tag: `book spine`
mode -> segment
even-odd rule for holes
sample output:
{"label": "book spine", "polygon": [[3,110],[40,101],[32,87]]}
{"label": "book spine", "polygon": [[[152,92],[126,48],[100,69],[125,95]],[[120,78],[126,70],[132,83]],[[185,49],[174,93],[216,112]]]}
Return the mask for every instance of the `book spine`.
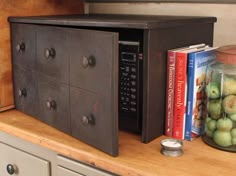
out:
{"label": "book spine", "polygon": [[186,84],[187,64],[187,53],[176,52],[176,69],[175,80],[174,107],[174,112],[173,131],[173,138],[180,139],[184,139],[184,132],[185,124],[184,126],[185,120],[185,116],[186,90]]}
{"label": "book spine", "polygon": [[165,135],[169,137],[172,137],[173,121],[174,100],[174,94],[175,76],[175,57],[176,53],[172,51],[168,51],[167,60],[167,74],[166,91],[166,108],[165,125]]}
{"label": "book spine", "polygon": [[184,139],[185,139],[190,141],[192,138],[191,132],[192,130],[192,122],[193,110],[194,92],[194,80],[195,82],[194,73],[194,54],[189,54],[189,56],[187,66],[187,100],[186,116],[185,125],[185,130]]}

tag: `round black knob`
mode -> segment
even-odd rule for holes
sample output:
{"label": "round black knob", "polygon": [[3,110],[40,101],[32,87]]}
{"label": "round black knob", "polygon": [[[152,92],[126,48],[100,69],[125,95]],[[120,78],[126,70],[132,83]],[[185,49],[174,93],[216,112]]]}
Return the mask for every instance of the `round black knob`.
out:
{"label": "round black knob", "polygon": [[81,64],[83,68],[89,67],[87,66],[89,65],[88,58],[84,56],[81,60]]}
{"label": "round black knob", "polygon": [[46,103],[47,108],[50,109],[56,109],[56,102],[53,100],[48,100]]}
{"label": "round black knob", "polygon": [[91,56],[89,57],[83,56],[81,60],[81,64],[83,68],[87,68],[89,66],[94,66],[95,64],[95,58]]}
{"label": "round black knob", "polygon": [[54,48],[46,48],[45,50],[45,54],[44,52],[45,56],[46,59],[53,58],[54,58],[56,54],[56,52]]}
{"label": "round black knob", "polygon": [[27,96],[27,92],[25,88],[24,89],[20,89],[18,92],[18,95],[21,97],[26,97]]}
{"label": "round black knob", "polygon": [[83,115],[82,118],[82,123],[85,125],[93,125],[94,124],[94,120],[93,116],[89,116]]}
{"label": "round black knob", "polygon": [[16,46],[16,50],[19,52],[24,52],[25,50],[25,44],[23,43],[18,43]]}
{"label": "round black knob", "polygon": [[12,164],[8,164],[6,168],[8,173],[11,175],[13,175],[16,171],[16,166]]}

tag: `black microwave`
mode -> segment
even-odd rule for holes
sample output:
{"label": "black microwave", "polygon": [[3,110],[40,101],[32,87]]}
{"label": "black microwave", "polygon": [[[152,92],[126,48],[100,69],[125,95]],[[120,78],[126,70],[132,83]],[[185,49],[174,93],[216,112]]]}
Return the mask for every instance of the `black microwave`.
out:
{"label": "black microwave", "polygon": [[119,41],[119,87],[118,91],[119,91],[118,97],[119,105],[118,109],[119,115],[118,113],[119,121],[119,129],[128,131],[136,133],[141,133],[142,129],[142,80],[143,82],[142,73],[142,52],[140,49],[140,43],[136,41]]}

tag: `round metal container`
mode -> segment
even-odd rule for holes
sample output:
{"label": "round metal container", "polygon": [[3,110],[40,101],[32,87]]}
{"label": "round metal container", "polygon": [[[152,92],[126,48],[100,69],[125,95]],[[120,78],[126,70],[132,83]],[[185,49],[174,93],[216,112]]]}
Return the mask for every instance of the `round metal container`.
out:
{"label": "round metal container", "polygon": [[174,139],[165,139],[161,141],[161,147],[162,145],[161,153],[164,155],[174,157],[181,156],[183,153],[182,147],[183,145],[182,141]]}

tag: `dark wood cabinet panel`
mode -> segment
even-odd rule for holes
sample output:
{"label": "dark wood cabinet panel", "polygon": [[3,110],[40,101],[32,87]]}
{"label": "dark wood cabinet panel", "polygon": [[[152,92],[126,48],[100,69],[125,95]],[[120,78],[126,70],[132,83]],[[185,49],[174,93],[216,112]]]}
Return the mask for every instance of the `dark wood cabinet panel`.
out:
{"label": "dark wood cabinet panel", "polygon": [[63,28],[51,27],[43,26],[45,27],[35,27],[37,30],[37,69],[39,72],[51,77],[57,81],[60,82],[64,83],[69,84],[69,52],[69,47],[68,32],[64,29]]}
{"label": "dark wood cabinet panel", "polygon": [[102,31],[82,30],[71,30],[70,33],[70,79],[70,84],[74,86],[86,89],[100,94],[109,96],[114,83],[113,82],[113,71],[114,67],[119,67],[115,63],[118,58],[117,54],[118,48],[118,33],[106,32]]}
{"label": "dark wood cabinet panel", "polygon": [[13,65],[14,86],[14,96],[16,108],[26,113],[31,115],[36,116],[38,115],[38,106],[37,86],[36,72],[30,70],[26,70],[16,65]]}
{"label": "dark wood cabinet panel", "polygon": [[118,143],[117,116],[114,112],[114,107],[110,103],[110,99],[107,99],[107,97],[77,88],[71,86],[70,91],[70,96],[71,118],[71,123],[72,135],[88,143],[101,149],[106,152],[110,153],[112,155],[117,155],[118,149]]}
{"label": "dark wood cabinet panel", "polygon": [[36,59],[35,55],[36,49],[36,41],[35,39],[36,35],[35,28],[31,25],[24,25],[24,28],[20,27],[22,26],[18,24],[11,24],[11,34],[12,48],[13,64],[20,65],[21,67],[33,70],[35,70],[36,66]]}
{"label": "dark wood cabinet panel", "polygon": [[[118,156],[118,126],[126,125],[125,128],[131,131],[138,131],[142,142],[147,143],[162,135],[164,131],[165,109],[166,61],[167,50],[174,48],[201,43],[212,45],[215,17],[162,16],[128,15],[93,15],[88,15],[51,16],[37,17],[12,17],[8,19],[12,25],[18,24],[22,31],[29,26],[36,32],[34,53],[31,58],[38,57],[36,66],[28,69],[37,71],[36,89],[37,101],[41,120],[113,156]],[[17,73],[14,74],[15,88],[20,81]],[[20,58],[17,54],[13,56],[13,61]],[[14,34],[16,29],[12,26],[12,37]],[[19,37],[27,34],[18,32]],[[27,113],[27,106],[23,112]],[[11,45],[13,51],[15,46]],[[30,79],[27,84],[31,84]]]}
{"label": "dark wood cabinet panel", "polygon": [[142,141],[146,143],[152,140],[161,133],[162,133],[164,121],[165,119],[160,117],[165,117],[165,104],[161,103],[166,101],[165,100],[166,91],[165,87],[166,81],[166,58],[167,54],[166,51],[171,48],[176,48],[180,46],[185,46],[198,43],[205,43],[211,46],[213,45],[213,33],[214,23],[208,23],[204,24],[198,24],[180,25],[173,28],[165,28],[157,30],[147,30],[145,34],[145,43],[146,43],[144,51],[144,58],[146,58],[144,61],[144,80],[146,80],[146,84],[144,84],[144,90],[143,103],[148,106],[144,106],[144,116],[149,118],[143,118],[143,130]]}
{"label": "dark wood cabinet panel", "polygon": [[39,74],[37,79],[38,85],[38,99],[39,99],[38,103],[39,115],[38,114],[39,119],[65,132],[70,133],[70,121],[69,100],[69,87],[68,85],[55,82]]}
{"label": "dark wood cabinet panel", "polygon": [[[117,94],[118,84],[118,33],[76,29],[61,27],[21,24],[12,24],[13,43],[11,49],[15,52],[14,44],[18,41],[26,41],[27,44],[31,42],[33,48],[31,53],[25,52],[25,49],[13,55],[14,69],[14,84],[16,104],[16,108],[25,113],[29,114],[50,125],[62,131],[72,135],[97,148],[114,156],[118,155],[118,98]],[[95,118],[92,126],[83,124],[87,121],[90,123],[89,117]],[[78,96],[75,90],[80,88],[82,93]],[[27,99],[23,99],[24,95],[27,90]],[[30,29],[29,34],[33,35],[27,35],[27,29]],[[18,95],[21,90],[23,95]]]}

